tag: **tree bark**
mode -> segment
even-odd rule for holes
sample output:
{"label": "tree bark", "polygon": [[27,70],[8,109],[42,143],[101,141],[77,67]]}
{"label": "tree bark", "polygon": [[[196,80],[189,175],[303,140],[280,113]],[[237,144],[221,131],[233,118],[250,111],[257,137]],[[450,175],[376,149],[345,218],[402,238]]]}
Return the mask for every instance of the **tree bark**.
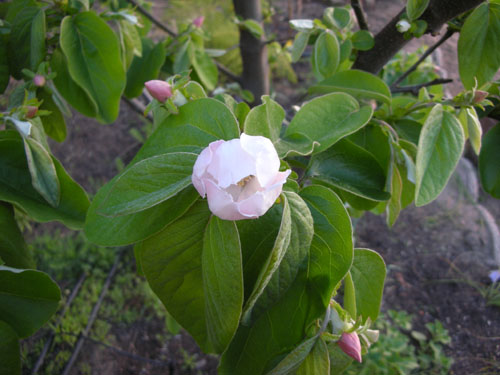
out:
{"label": "tree bark", "polygon": [[[405,9],[403,9],[400,13],[389,22],[375,37],[375,45],[371,50],[365,51],[360,51],[352,69],[358,69],[377,74],[387,62],[401,49],[411,40],[405,40],[402,33],[397,31],[396,25]],[[428,7],[420,18],[428,23],[427,33],[437,34],[443,25],[447,22],[465,12],[474,8],[486,0],[431,0]]]}
{"label": "tree bark", "polygon": [[[249,31],[241,29],[240,32],[240,51],[243,64],[243,72],[242,76],[243,88],[251,91],[254,96],[254,100],[253,105],[260,103],[261,96],[269,94],[270,79],[266,45],[263,36],[259,39],[255,38]],[[233,3],[236,15],[240,17],[244,20],[248,19],[252,19],[258,22],[262,25],[262,13],[260,0],[233,0]]]}

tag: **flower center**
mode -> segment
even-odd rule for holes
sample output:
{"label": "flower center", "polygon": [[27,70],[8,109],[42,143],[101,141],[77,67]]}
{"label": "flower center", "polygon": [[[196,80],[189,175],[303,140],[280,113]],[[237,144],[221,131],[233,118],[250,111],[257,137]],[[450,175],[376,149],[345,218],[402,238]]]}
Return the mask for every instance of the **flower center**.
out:
{"label": "flower center", "polygon": [[252,178],[256,176],[250,175],[246,177],[245,177],[238,182],[237,181],[237,185],[241,187],[245,187],[246,184],[251,181]]}

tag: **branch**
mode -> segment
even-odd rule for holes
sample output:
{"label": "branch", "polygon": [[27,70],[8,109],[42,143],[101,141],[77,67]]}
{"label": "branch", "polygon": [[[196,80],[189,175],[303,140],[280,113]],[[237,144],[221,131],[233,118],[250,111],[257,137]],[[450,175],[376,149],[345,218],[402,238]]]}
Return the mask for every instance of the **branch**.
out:
{"label": "branch", "polygon": [[[176,33],[156,18],[143,7],[139,4],[138,4],[136,0],[126,0],[131,4],[137,9],[137,11],[143,15],[151,21],[155,25],[162,30],[171,36],[176,37],[177,35]],[[234,74],[227,68],[218,62],[216,60],[215,63],[219,70],[231,79],[241,84],[241,78]]]}
{"label": "branch", "polygon": [[391,88],[391,93],[411,93],[416,96],[421,88],[437,85],[450,83],[454,81],[451,79],[434,79],[433,81],[427,82],[422,84],[400,87]]}
{"label": "branch", "polygon": [[[358,69],[377,74],[389,60],[412,39],[406,40],[403,34],[397,31],[396,25],[405,9],[403,8],[400,13],[389,22],[375,37],[375,45],[371,50],[365,51],[359,51],[358,56],[352,69]],[[486,0],[431,0],[428,7],[420,19],[426,21],[428,26],[427,32],[433,34],[437,34],[442,26],[447,22],[465,12],[469,11],[485,1]]]}
{"label": "branch", "polygon": [[353,9],[358,22],[359,28],[362,30],[369,30],[369,28],[362,5],[359,0],[351,0],[351,5]]}
{"label": "branch", "polygon": [[412,66],[392,84],[390,88],[396,88],[398,85],[400,83],[414,71],[415,71],[420,64],[440,46],[454,34],[456,30],[452,30],[449,27],[445,34],[432,46],[426,50],[426,51],[413,66]]}
{"label": "branch", "polygon": [[146,107],[144,104],[136,99],[129,99],[124,96],[122,96],[122,100],[123,100],[136,112],[143,117],[145,117],[152,122],[153,120],[153,116],[149,113],[146,117],[144,114]]}

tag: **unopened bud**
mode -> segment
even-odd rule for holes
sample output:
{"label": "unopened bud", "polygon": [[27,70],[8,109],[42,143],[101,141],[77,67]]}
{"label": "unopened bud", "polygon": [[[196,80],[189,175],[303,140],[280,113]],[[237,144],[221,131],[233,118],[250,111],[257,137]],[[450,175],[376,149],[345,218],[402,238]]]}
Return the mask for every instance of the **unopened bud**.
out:
{"label": "unopened bud", "polygon": [[355,360],[360,363],[362,362],[361,350],[361,346],[359,338],[356,332],[350,332],[352,333],[343,332],[338,344],[342,351]]}
{"label": "unopened bud", "polygon": [[486,99],[489,94],[488,92],[479,90],[476,90],[474,96],[473,102],[476,104],[481,102],[485,99]]}
{"label": "unopened bud", "polygon": [[34,117],[36,114],[38,110],[38,107],[34,106],[27,106],[26,118],[30,119]]}
{"label": "unopened bud", "polygon": [[200,16],[196,18],[193,21],[193,25],[198,28],[201,28],[204,22],[205,17],[204,16]]}
{"label": "unopened bud", "polygon": [[401,33],[403,33],[409,30],[411,26],[411,25],[408,21],[404,20],[400,20],[396,25],[397,30]]}
{"label": "unopened bud", "polygon": [[45,85],[46,81],[45,77],[37,74],[33,79],[33,82],[35,86],[39,87],[43,87]]}
{"label": "unopened bud", "polygon": [[161,102],[165,102],[169,98],[172,96],[172,89],[169,83],[159,80],[151,80],[145,83],[146,88],[153,98],[154,98]]}

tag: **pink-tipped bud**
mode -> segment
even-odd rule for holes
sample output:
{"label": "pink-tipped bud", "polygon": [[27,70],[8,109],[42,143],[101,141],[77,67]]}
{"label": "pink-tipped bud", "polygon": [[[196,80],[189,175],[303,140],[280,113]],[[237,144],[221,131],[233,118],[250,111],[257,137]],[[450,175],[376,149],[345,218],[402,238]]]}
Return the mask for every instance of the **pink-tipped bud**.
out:
{"label": "pink-tipped bud", "polygon": [[485,91],[477,90],[476,89],[473,101],[476,104],[481,102],[488,97],[489,93]]}
{"label": "pink-tipped bud", "polygon": [[34,106],[28,106],[26,107],[27,109],[26,118],[30,119],[34,117],[36,114],[38,110],[38,107]]}
{"label": "pink-tipped bud", "polygon": [[146,88],[153,98],[154,98],[161,102],[164,102],[173,95],[171,86],[167,82],[159,80],[151,80],[145,83]]}
{"label": "pink-tipped bud", "polygon": [[355,360],[360,363],[362,362],[361,350],[361,346],[359,338],[356,332],[350,332],[352,333],[343,332],[338,344],[342,351],[351,357]]}
{"label": "pink-tipped bud", "polygon": [[34,79],[33,77],[33,82],[35,86],[39,87],[43,87],[45,85],[46,81],[45,77],[41,75],[35,75]]}
{"label": "pink-tipped bud", "polygon": [[204,22],[205,17],[204,16],[200,16],[196,18],[193,21],[193,25],[198,28],[201,28]]}

